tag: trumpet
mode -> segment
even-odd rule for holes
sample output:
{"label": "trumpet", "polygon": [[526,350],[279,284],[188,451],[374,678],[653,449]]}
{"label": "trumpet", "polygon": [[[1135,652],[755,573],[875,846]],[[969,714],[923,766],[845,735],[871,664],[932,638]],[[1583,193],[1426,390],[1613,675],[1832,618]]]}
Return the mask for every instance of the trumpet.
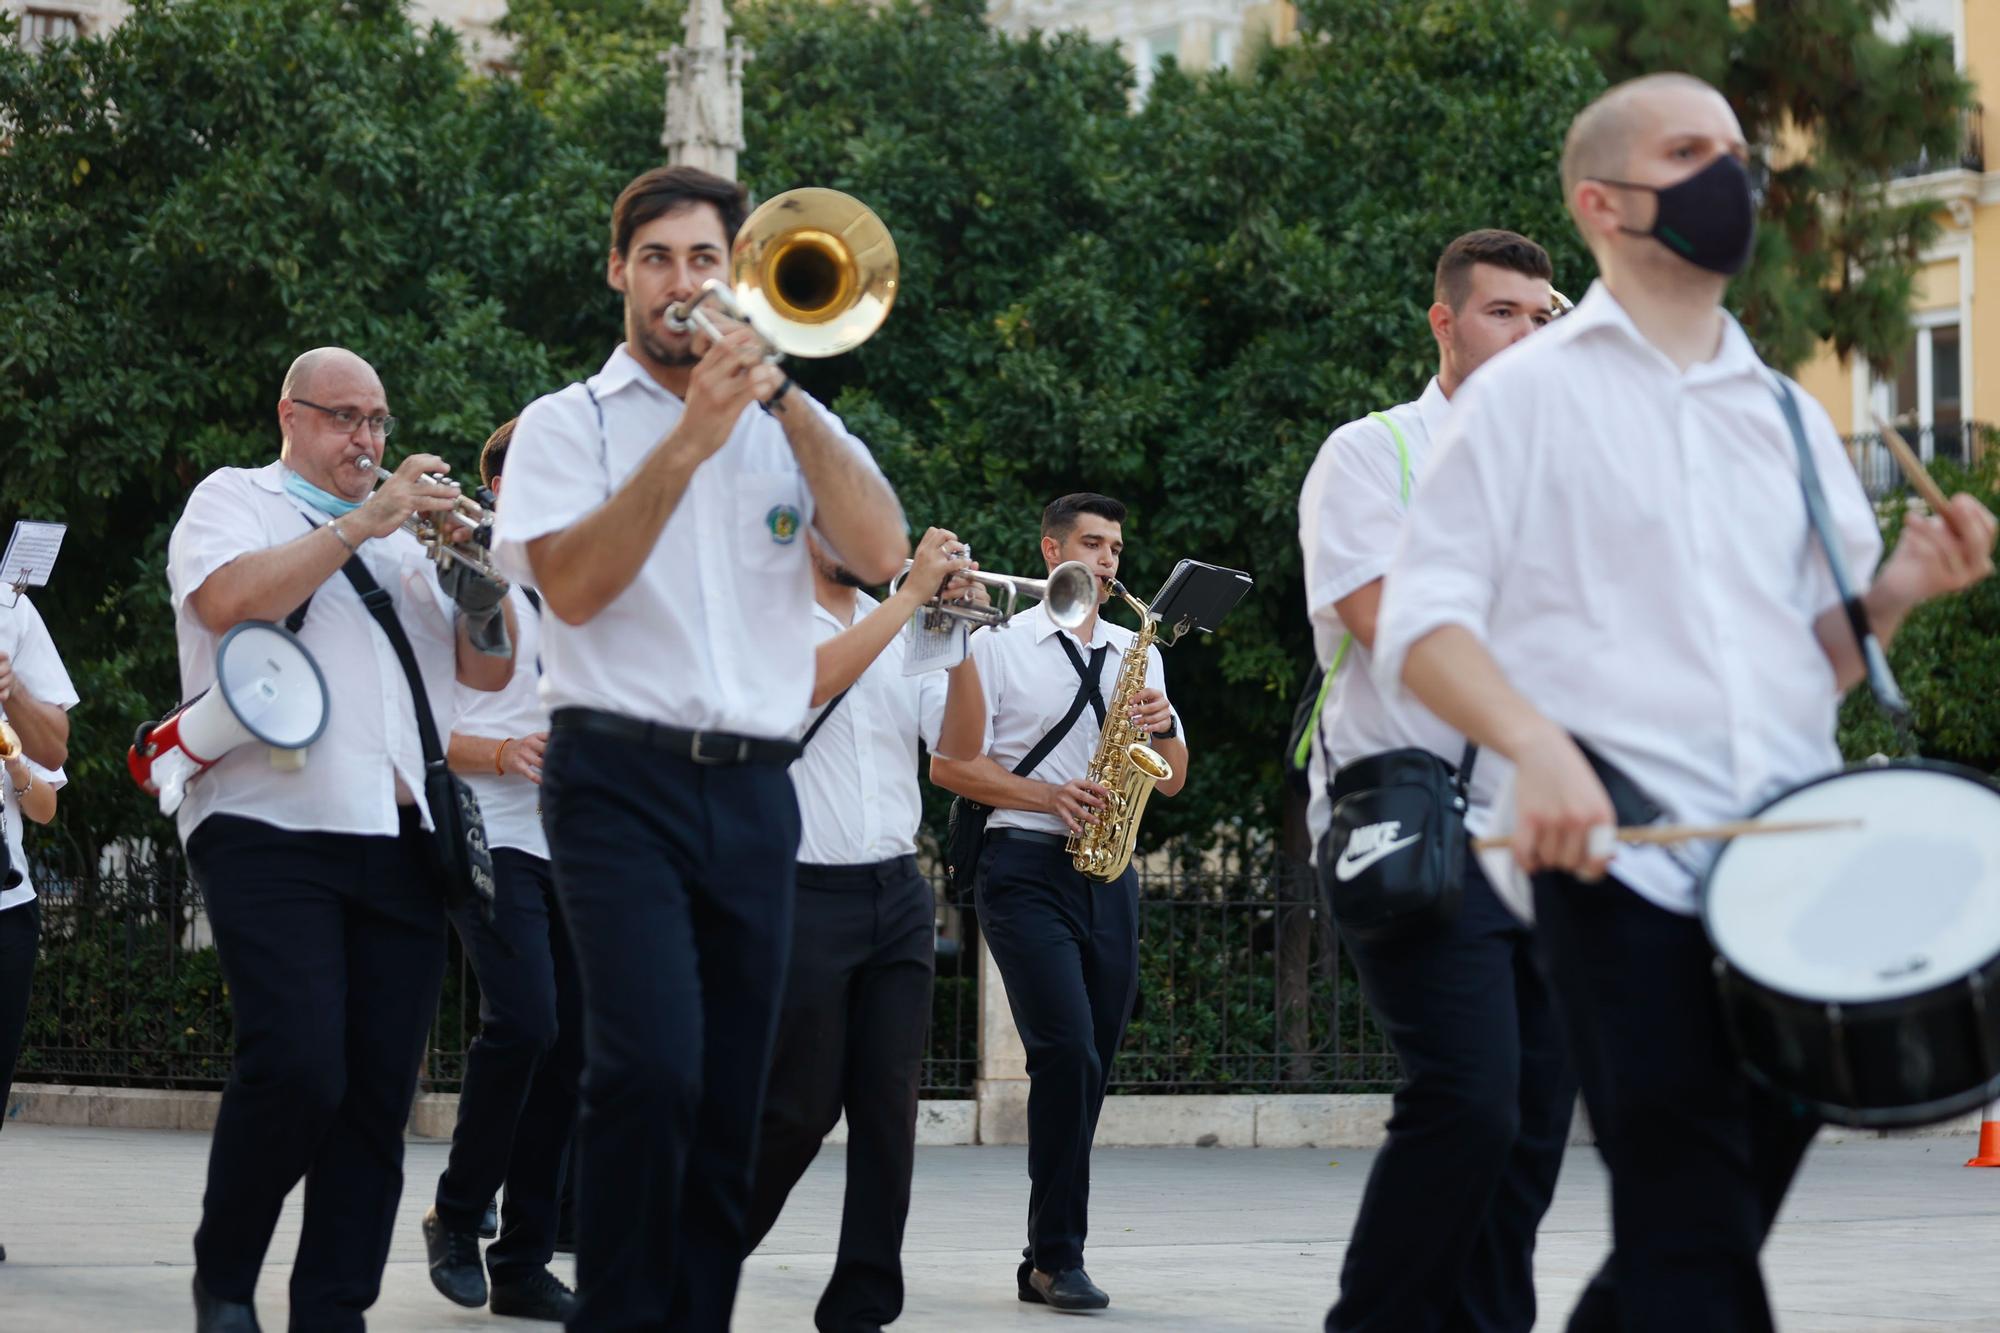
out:
{"label": "trumpet", "polygon": [[[428,555],[442,567],[449,560],[466,566],[478,575],[505,584],[508,580],[491,559],[490,549],[493,495],[483,487],[479,491],[479,502],[462,494],[456,498],[453,509],[446,512],[451,520],[472,531],[471,537],[457,544],[448,539],[436,513],[412,513],[402,524],[403,529],[415,536]],[[374,474],[376,486],[391,474],[364,454],[354,462],[362,472]],[[425,481],[458,487],[456,480],[441,474],[425,474]]]}
{"label": "trumpet", "polygon": [[[1003,626],[1013,617],[1020,597],[1045,602],[1052,622],[1059,628],[1074,632],[1087,620],[1099,601],[1099,581],[1081,561],[1067,561],[1055,567],[1044,580],[973,570],[962,576],[1005,593],[1005,603],[990,605],[943,600],[942,596],[925,605],[927,613],[963,619],[978,625]],[[915,563],[909,559],[889,587],[892,596]]]}
{"label": "trumpet", "polygon": [[4,719],[0,719],[0,763],[10,763],[19,758],[22,752],[18,735]]}
{"label": "trumpet", "polygon": [[755,209],[740,228],[732,250],[729,282],[709,278],[693,299],[670,307],[664,316],[667,329],[680,334],[695,329],[718,341],[723,335],[701,306],[712,303],[731,319],[750,327],[764,343],[769,362],[787,355],[816,359],[845,353],[873,335],[889,315],[899,279],[899,262],[892,235],[872,210],[849,195],[825,188],[802,188],[778,194]]}

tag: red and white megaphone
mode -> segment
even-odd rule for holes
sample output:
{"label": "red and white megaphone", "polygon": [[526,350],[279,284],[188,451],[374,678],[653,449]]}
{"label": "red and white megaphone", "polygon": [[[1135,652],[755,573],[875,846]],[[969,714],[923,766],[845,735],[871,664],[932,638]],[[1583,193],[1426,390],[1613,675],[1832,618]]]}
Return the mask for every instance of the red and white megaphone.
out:
{"label": "red and white megaphone", "polygon": [[226,632],[217,648],[216,684],[160,721],[141,724],[128,755],[128,771],[143,790],[158,797],[162,814],[172,815],[185,798],[187,783],[235,748],[253,739],[271,747],[274,767],[302,767],[303,753],[324,731],[329,707],[328,693],[317,663],[295,636],[281,626],[266,621],[245,621]]}

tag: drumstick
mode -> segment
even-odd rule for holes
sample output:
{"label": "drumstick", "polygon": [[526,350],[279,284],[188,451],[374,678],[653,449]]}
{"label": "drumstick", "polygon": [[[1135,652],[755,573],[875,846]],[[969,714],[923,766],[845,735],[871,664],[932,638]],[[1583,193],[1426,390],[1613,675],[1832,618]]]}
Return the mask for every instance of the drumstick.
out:
{"label": "drumstick", "polygon": [[[1861,827],[1861,819],[1829,819],[1825,820],[1776,821],[1744,820],[1708,825],[1658,825],[1625,827],[1608,830],[1610,841],[1630,845],[1667,845],[1690,841],[1731,839],[1739,837],[1786,833],[1822,831]],[[1472,846],[1476,852],[1512,848],[1512,834],[1474,839]],[[1593,845],[1602,836],[1602,832],[1593,832]]]}
{"label": "drumstick", "polygon": [[1948,500],[1930,475],[1917,454],[1894,427],[1878,415],[1875,420],[1878,430],[1906,478],[1918,494],[1939,517],[1949,522]]}

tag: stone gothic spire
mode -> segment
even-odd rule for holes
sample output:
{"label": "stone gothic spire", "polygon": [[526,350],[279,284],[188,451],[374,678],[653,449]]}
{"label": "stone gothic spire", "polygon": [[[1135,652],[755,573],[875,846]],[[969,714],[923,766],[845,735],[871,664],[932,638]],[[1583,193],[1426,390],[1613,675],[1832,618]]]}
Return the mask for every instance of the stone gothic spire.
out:
{"label": "stone gothic spire", "polygon": [[749,54],[741,38],[727,39],[729,19],[721,0],[691,0],[684,19],[685,41],[659,57],[667,68],[664,129],[661,142],[669,164],[688,164],[735,180],[738,154],[745,146],[742,129],[742,73]]}

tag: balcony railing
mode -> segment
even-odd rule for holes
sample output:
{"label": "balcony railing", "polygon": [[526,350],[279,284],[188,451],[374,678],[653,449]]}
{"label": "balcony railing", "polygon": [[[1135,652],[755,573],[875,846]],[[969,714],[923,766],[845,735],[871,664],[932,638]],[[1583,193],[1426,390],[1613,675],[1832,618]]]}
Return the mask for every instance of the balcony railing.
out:
{"label": "balcony railing", "polygon": [[1977,172],[1984,172],[1983,121],[1983,105],[1976,103],[1961,111],[1961,144],[1955,160],[1936,157],[1925,151],[1915,159],[1896,168],[1892,174],[1894,178],[1903,179],[1954,169],[1961,169]]}
{"label": "balcony railing", "polygon": [[[1927,460],[1938,459],[1968,467],[1977,462],[1985,451],[1985,441],[1994,427],[1983,422],[1964,422],[1921,428],[1899,428],[1900,435]],[[1847,451],[1870,498],[1877,501],[1908,488],[1891,452],[1879,433],[1871,432],[1844,436]]]}

